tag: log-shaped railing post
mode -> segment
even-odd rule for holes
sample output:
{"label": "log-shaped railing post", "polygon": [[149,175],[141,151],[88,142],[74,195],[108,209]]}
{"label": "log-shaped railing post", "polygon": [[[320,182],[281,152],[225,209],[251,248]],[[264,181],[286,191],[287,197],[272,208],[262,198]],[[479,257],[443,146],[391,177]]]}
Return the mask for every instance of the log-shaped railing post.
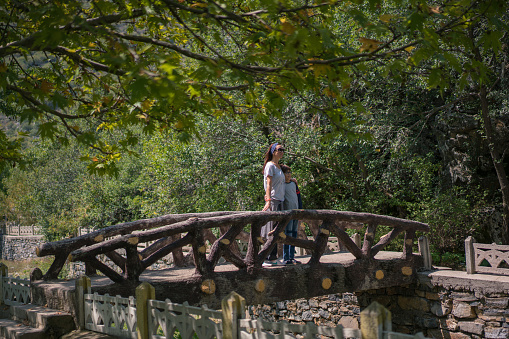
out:
{"label": "log-shaped railing post", "polygon": [[202,276],[208,276],[212,273],[206,258],[206,252],[207,248],[204,237],[203,230],[200,229],[195,231],[190,232],[192,236],[192,242],[191,240],[194,261],[197,273],[198,273]]}
{"label": "log-shaped railing post", "polygon": [[407,259],[412,255],[413,251],[413,244],[415,236],[415,231],[413,230],[407,230],[405,233],[405,237],[403,251],[403,258]]}
{"label": "log-shaped railing post", "polygon": [[126,250],[125,273],[126,280],[135,283],[139,282],[139,277],[143,271],[143,267],[141,263],[141,256],[137,250],[137,243],[135,244],[128,244],[125,249]]}
{"label": "log-shaped railing post", "polygon": [[321,257],[325,251],[330,233],[331,222],[327,220],[320,226],[315,242],[315,248],[313,249],[311,257],[309,261],[309,265],[315,265],[319,263]]}
{"label": "log-shaped railing post", "polygon": [[249,240],[248,247],[245,259],[246,264],[248,273],[253,273],[257,265],[257,257],[260,247],[263,242],[263,240],[260,235],[262,224],[259,222],[255,222],[251,224],[251,230],[249,236]]}
{"label": "log-shaped railing post", "polygon": [[377,224],[373,222],[369,222],[365,233],[364,240],[362,250],[363,253],[366,257],[371,258],[371,251],[374,241],[377,228]]}
{"label": "log-shaped railing post", "polygon": [[272,250],[277,245],[280,238],[286,238],[286,233],[285,235],[284,230],[291,219],[289,218],[284,218],[275,224],[275,226],[272,231],[269,232],[268,238],[264,245],[263,245],[261,250],[258,254],[258,262],[260,266],[263,261],[269,254]]}
{"label": "log-shaped railing post", "polygon": [[[222,254],[225,259],[229,261],[239,268],[243,268],[247,267],[240,255],[240,252],[236,243],[235,238],[239,235],[243,228],[243,224],[233,224],[229,229],[223,228],[225,232],[221,237],[214,242],[211,248],[209,256],[207,260],[209,266],[213,270]],[[231,248],[236,248],[237,250],[235,253]]]}

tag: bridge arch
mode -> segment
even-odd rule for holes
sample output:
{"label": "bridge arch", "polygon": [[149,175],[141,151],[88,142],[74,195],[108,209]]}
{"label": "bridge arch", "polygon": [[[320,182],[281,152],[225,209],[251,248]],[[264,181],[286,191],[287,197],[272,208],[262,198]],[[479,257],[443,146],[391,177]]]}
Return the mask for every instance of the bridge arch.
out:
{"label": "bridge arch", "polygon": [[[192,246],[194,265],[193,274],[161,283],[161,290],[172,290],[177,296],[184,287],[199,296],[199,300],[219,299],[233,290],[254,301],[264,301],[276,298],[295,298],[408,283],[414,279],[416,269],[423,265],[423,257],[412,252],[417,232],[428,232],[428,224],[387,216],[365,213],[329,210],[293,210],[280,212],[245,211],[241,212],[221,212],[169,215],[110,226],[78,237],[43,244],[37,250],[37,256],[55,255],[54,262],[44,276],[45,280],[55,279],[67,259],[85,262],[88,269],[97,270],[109,278],[118,286],[136,286],[147,274],[146,269],[161,258],[186,246]],[[308,249],[311,253],[306,262],[298,267],[264,268],[262,262],[278,242]],[[320,225],[319,231],[314,240],[298,239],[284,236],[284,227],[291,219],[319,221]],[[328,238],[334,234],[347,251],[340,260],[325,254]],[[360,223],[366,225],[362,246],[357,246],[344,229]],[[400,234],[405,234],[402,252],[380,257],[384,248]],[[261,227],[269,221],[279,222],[274,232],[266,240],[260,237]],[[249,242],[246,254],[242,255],[235,247],[235,240],[242,236],[247,237]],[[117,271],[108,267],[97,258],[103,253],[118,267]],[[392,229],[375,243],[380,225],[388,226]],[[221,257],[231,264],[228,270],[218,264]],[[143,250],[137,248],[138,242],[154,242]],[[220,237],[211,240],[210,234],[216,228]],[[210,251],[206,247],[207,238],[211,242]]]}

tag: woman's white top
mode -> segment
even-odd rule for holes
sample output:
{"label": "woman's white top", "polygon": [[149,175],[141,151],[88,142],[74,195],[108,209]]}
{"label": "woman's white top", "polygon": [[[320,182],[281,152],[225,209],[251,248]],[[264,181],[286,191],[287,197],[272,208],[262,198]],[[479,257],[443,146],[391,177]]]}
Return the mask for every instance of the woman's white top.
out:
{"label": "woman's white top", "polygon": [[270,193],[270,198],[276,200],[284,201],[285,193],[285,178],[284,174],[281,169],[276,166],[273,162],[268,162],[265,167],[264,172],[264,189],[266,192],[267,186],[267,178],[268,176],[272,177],[272,189]]}

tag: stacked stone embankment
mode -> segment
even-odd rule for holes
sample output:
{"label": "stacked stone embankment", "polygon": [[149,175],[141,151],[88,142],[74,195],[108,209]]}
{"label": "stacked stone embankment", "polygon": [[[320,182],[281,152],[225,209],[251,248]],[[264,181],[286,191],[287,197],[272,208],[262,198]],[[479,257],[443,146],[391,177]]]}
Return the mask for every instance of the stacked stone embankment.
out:
{"label": "stacked stone embankment", "polygon": [[0,235],[0,242],[2,259],[7,260],[22,260],[37,257],[35,249],[43,243],[44,243],[44,238],[42,235],[26,236],[20,236]]}
{"label": "stacked stone embankment", "polygon": [[360,312],[375,300],[387,308],[392,314],[393,331],[412,334],[421,332],[428,338],[465,339],[469,338],[480,339],[509,339],[509,277],[481,274],[469,275],[464,272],[452,271],[447,269],[420,273],[418,282],[410,285],[348,293],[330,295],[308,299],[285,301],[264,305],[256,305],[248,307],[251,317],[255,318],[259,317],[268,321],[286,321],[297,323],[313,322],[320,325],[334,326],[338,324],[348,328],[359,328]]}
{"label": "stacked stone embankment", "polygon": [[466,339],[470,338],[505,339],[509,338],[509,277],[481,274],[469,275],[464,272],[447,271],[427,274],[421,273],[419,282],[413,285],[367,291],[357,294],[361,309],[368,306],[371,302],[376,301],[388,308],[392,314],[393,329],[398,332],[411,333],[423,332],[425,336],[432,338]]}
{"label": "stacked stone embankment", "polygon": [[282,301],[265,305],[253,305],[248,307],[250,315],[253,319],[258,318],[268,321],[287,321],[293,323],[300,323],[313,322],[318,325],[335,326],[339,324],[346,328],[359,328],[359,323],[360,309],[357,303],[357,297],[352,293],[345,293],[341,294],[334,294],[308,299],[302,299]]}

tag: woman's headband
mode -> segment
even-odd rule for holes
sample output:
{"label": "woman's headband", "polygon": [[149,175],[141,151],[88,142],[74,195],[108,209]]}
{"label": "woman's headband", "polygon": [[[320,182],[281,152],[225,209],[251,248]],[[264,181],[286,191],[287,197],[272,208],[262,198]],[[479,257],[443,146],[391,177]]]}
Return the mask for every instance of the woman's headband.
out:
{"label": "woman's headband", "polygon": [[277,142],[275,143],[271,146],[271,154],[273,154],[278,144]]}

